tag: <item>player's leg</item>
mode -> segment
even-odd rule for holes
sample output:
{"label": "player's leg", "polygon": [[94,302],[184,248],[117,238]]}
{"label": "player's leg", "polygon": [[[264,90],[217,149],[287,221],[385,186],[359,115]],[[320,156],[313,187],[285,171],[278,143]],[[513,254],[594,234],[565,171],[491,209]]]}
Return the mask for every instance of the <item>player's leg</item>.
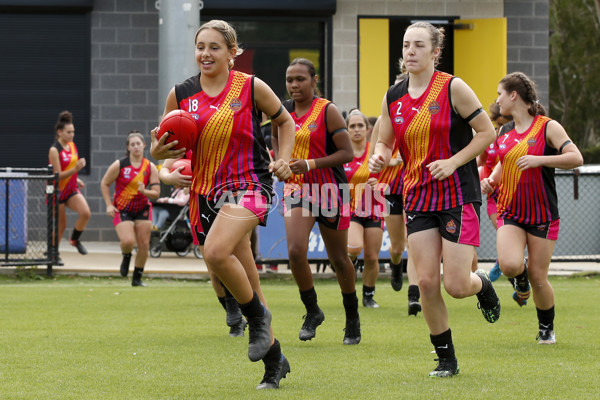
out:
{"label": "player's leg", "polygon": [[80,241],[80,237],[90,218],[91,214],[88,204],[84,196],[80,193],[76,193],[67,200],[66,206],[74,211],[78,214],[70,240],[70,244],[76,247],[79,253],[84,255],[87,254],[87,250]]}
{"label": "player's leg", "polygon": [[377,227],[369,227],[364,229],[364,260],[365,264],[362,276],[363,284],[363,306],[371,308],[379,308],[379,306],[374,299],[376,284],[379,272],[379,253],[381,248],[383,235],[383,229],[379,226]]}

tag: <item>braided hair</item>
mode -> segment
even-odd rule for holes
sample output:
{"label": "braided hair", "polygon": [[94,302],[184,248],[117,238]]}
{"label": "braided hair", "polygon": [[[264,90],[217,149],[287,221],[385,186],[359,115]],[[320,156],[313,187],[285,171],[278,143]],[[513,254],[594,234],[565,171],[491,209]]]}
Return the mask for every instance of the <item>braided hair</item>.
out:
{"label": "braided hair", "polygon": [[514,72],[507,75],[500,81],[500,85],[504,88],[506,92],[511,92],[516,91],[523,101],[529,105],[528,111],[531,116],[542,115],[546,115],[546,111],[542,104],[540,104],[535,88],[535,84],[528,76],[521,72]]}

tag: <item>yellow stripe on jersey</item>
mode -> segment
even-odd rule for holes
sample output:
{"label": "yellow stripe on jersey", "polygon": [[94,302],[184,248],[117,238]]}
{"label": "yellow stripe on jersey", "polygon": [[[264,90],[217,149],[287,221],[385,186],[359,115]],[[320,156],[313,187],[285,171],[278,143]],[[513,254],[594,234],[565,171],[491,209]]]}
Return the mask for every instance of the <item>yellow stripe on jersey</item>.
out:
{"label": "yellow stripe on jersey", "polygon": [[[69,146],[69,151],[71,155],[69,163],[63,170],[64,171],[74,168],[75,168],[76,164],[78,160],[78,156],[76,152],[75,148],[72,144],[70,145]],[[73,179],[74,175],[71,175],[71,176],[65,179],[59,180],[59,190],[63,190],[71,179]]]}
{"label": "yellow stripe on jersey", "polygon": [[138,182],[145,182],[144,178],[145,178],[144,172],[146,172],[148,165],[150,161],[144,158],[140,167],[140,169],[136,176],[132,178],[125,188],[123,189],[121,193],[116,200],[116,205],[117,209],[121,210],[125,209],[127,205],[138,193]]}
{"label": "yellow stripe on jersey", "polygon": [[404,138],[408,151],[412,156],[409,164],[406,164],[405,189],[413,187],[420,182],[423,161],[426,159],[429,148],[431,115],[428,111],[430,105],[439,95],[442,91],[446,82],[452,77],[445,74],[438,74],[435,78],[427,97],[405,131]]}
{"label": "yellow stripe on jersey", "polygon": [[248,78],[246,74],[240,73],[236,71],[224,102],[207,122],[200,134],[201,141],[200,150],[200,164],[204,170],[200,175],[198,185],[199,193],[206,195],[213,187],[214,176],[221,165],[225,156],[231,136],[233,127],[235,112],[230,106],[232,99],[239,98],[244,85]]}
{"label": "yellow stripe on jersey", "polygon": [[[295,141],[291,159],[308,159],[309,157],[311,131],[308,129],[312,124],[317,121],[322,110],[329,102],[329,101],[322,99],[318,99],[311,113],[302,125],[299,130],[296,131],[295,136]],[[286,182],[289,184],[296,183],[300,185],[303,181],[304,174],[293,174],[291,178]]]}
{"label": "yellow stripe on jersey", "polygon": [[[358,199],[361,199],[365,186],[370,174],[368,167],[368,161],[365,156],[365,158],[361,164],[352,176],[349,182],[350,186],[351,204],[356,207]],[[367,142],[364,152],[368,154],[370,144],[371,143]]]}
{"label": "yellow stripe on jersey", "polygon": [[502,190],[499,192],[498,203],[507,206],[511,203],[514,195],[516,191],[523,171],[517,167],[516,163],[519,158],[527,154],[529,146],[528,141],[537,135],[547,120],[543,118],[538,118],[528,134],[520,140],[520,142],[507,152],[502,163],[502,176],[501,180]]}

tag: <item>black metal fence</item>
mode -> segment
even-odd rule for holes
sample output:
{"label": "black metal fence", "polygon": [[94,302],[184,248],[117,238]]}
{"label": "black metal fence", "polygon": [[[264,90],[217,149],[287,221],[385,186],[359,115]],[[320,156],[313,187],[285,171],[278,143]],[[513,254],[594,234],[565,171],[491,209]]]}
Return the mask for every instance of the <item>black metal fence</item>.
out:
{"label": "black metal fence", "polygon": [[53,237],[58,237],[58,174],[53,174],[52,168],[14,168],[6,167],[0,169],[0,266],[36,266],[47,265],[47,274],[52,275],[52,265],[60,265],[58,253],[58,240],[54,244]]}
{"label": "black metal fence", "polygon": [[[600,166],[586,166],[573,170],[556,170],[555,177],[560,218],[560,232],[553,254],[552,261],[589,261],[600,262]],[[496,257],[496,233],[486,211],[487,206],[485,196],[481,209],[480,240],[481,244],[478,250],[478,256],[480,261],[494,261]]]}

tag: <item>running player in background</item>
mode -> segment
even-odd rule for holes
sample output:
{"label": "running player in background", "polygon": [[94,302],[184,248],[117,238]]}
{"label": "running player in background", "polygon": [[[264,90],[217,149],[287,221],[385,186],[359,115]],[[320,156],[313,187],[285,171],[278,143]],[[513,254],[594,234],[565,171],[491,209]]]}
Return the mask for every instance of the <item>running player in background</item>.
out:
{"label": "running player in background", "polygon": [[[318,303],[312,275],[307,256],[310,235],[314,224],[318,222],[329,260],[334,270],[341,289],[346,321],[343,343],[347,345],[359,344],[361,337],[360,322],[355,284],[356,280],[355,271],[347,253],[348,229],[350,217],[348,200],[342,192],[347,183],[342,165],[352,160],[352,148],[344,119],[335,105],[328,100],[317,96],[317,77],[313,62],[304,58],[293,59],[286,71],[286,87],[292,99],[284,101],[284,106],[290,113],[296,126],[295,143],[290,167],[293,175],[284,185],[284,218],[290,266],[300,292],[300,297],[306,309],[305,320],[299,333],[299,339],[305,341],[315,337],[317,328],[326,319]],[[281,145],[274,135],[272,142],[276,156],[281,150]]]}
{"label": "running player in background", "polygon": [[379,253],[381,248],[383,235],[383,216],[386,210],[385,199],[382,191],[376,193],[379,188],[377,184],[377,177],[370,175],[368,168],[368,156],[370,144],[367,140],[368,120],[359,110],[353,110],[348,116],[346,120],[354,154],[354,158],[351,162],[344,164],[344,170],[350,186],[350,206],[351,215],[350,226],[348,230],[348,253],[355,266],[362,251],[364,250],[364,268],[362,273],[363,289],[363,306],[369,308],[380,308],[374,298],[376,283],[379,272]]}
{"label": "running player in background", "polygon": [[[539,102],[533,80],[519,71],[505,76],[499,83],[497,101],[502,115],[510,115],[514,120],[504,125],[497,140],[500,162],[490,177],[481,181],[482,192],[489,193],[498,187],[497,206],[497,250],[500,267],[504,275],[514,279],[514,287],[519,299],[528,300],[530,293],[530,281],[537,312],[539,330],[537,338],[540,344],[556,344],[554,329],[555,306],[554,291],[548,279],[549,266],[559,231],[559,216],[554,176],[555,168],[570,169],[583,165],[583,158],[579,150],[559,123],[545,116],[545,109]],[[528,259],[524,262],[525,247],[528,252]]]}
{"label": "running player in background", "polygon": [[475,247],[479,245],[479,208],[481,201],[475,159],[494,139],[494,128],[473,91],[461,80],[435,69],[443,46],[443,31],[426,22],[416,22],[407,28],[403,41],[403,61],[408,72],[408,78],[390,88],[383,99],[378,142],[369,163],[371,172],[379,172],[389,163],[395,144],[399,148],[404,164],[403,196],[410,253],[416,267],[422,303],[422,310],[430,331],[430,338],[438,357],[438,366],[430,372],[429,377],[448,377],[460,373],[448,321],[448,312],[441,291],[440,261],[443,257],[444,289],[453,298],[465,298],[476,294],[485,319],[492,323],[498,320],[500,313],[500,302],[485,270],[470,271]]}
{"label": "running player in background", "polygon": [[[168,95],[163,116],[172,110],[183,109],[197,117],[199,136],[192,158],[193,175],[190,202],[190,216],[193,233],[199,243],[204,245],[204,260],[237,301],[249,324],[249,338],[248,357],[253,362],[264,360],[265,374],[257,389],[278,388],[280,380],[290,371],[289,363],[282,353],[279,341],[271,333],[271,315],[262,292],[258,293],[253,286],[252,277],[244,267],[246,263],[235,255],[247,247],[253,260],[249,246],[249,235],[257,224],[265,225],[272,197],[272,174],[282,181],[292,175],[288,164],[293,146],[294,134],[293,121],[269,86],[258,78],[233,70],[234,58],[241,53],[234,28],[225,21],[213,20],[201,25],[194,38],[195,56],[200,73],[175,86]],[[270,116],[272,123],[278,127],[279,153],[276,161],[270,162],[260,127],[262,111]],[[188,149],[173,150],[178,141],[165,145],[166,134],[157,141],[155,128],[152,132],[152,156],[157,159],[181,158]]]}
{"label": "running player in background", "polygon": [[69,111],[63,111],[59,115],[55,128],[56,134],[56,140],[49,150],[49,161],[53,168],[53,173],[58,173],[60,194],[59,195],[58,236],[57,243],[62,238],[66,227],[66,207],[76,212],[78,216],[69,243],[77,249],[80,254],[84,255],[88,252],[81,242],[80,237],[90,218],[90,210],[87,201],[78,188],[85,188],[84,182],[78,176],[78,172],[86,166],[86,159],[78,157],[77,149],[73,140],[75,133],[72,115]]}
{"label": "running player in background", "polygon": [[[127,156],[112,163],[106,172],[101,182],[101,192],[106,205],[106,214],[113,219],[113,224],[119,237],[123,257],[120,268],[120,272],[123,277],[127,276],[133,248],[137,245],[137,249],[132,280],[132,286],[147,286],[141,279],[148,255],[152,224],[152,205],[149,200],[158,198],[160,191],[157,167],[144,157],[145,141],[140,131],[132,130],[127,137]],[[115,182],[115,190],[112,201],[110,195],[110,186]]]}

